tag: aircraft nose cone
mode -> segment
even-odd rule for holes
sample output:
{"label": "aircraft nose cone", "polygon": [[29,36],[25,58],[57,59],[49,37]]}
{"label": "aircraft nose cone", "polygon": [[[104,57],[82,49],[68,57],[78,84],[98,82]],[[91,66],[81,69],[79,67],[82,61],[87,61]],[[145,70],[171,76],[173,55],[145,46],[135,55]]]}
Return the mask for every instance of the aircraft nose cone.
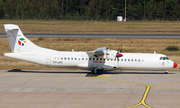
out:
{"label": "aircraft nose cone", "polygon": [[174,61],[174,66],[172,67],[176,68],[177,66],[177,65]]}

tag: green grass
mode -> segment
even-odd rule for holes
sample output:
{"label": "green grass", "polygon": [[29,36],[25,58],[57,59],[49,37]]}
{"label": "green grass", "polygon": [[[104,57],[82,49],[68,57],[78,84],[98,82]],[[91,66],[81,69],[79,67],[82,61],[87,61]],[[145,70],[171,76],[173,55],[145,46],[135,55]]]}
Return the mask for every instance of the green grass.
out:
{"label": "green grass", "polygon": [[113,21],[115,22],[106,21],[108,22],[96,21],[69,21],[49,20],[5,20],[0,20],[0,33],[4,33],[4,29],[3,25],[6,24],[15,24],[19,25],[19,26],[23,32],[24,33],[111,33],[115,34],[120,33],[145,33],[152,34],[156,33],[167,34],[165,33],[173,34],[175,33],[180,34],[180,29],[179,31],[180,26],[180,22],[178,21],[135,21],[119,22]]}
{"label": "green grass", "polygon": [[179,48],[176,46],[169,46],[164,50],[173,51],[179,51]]}

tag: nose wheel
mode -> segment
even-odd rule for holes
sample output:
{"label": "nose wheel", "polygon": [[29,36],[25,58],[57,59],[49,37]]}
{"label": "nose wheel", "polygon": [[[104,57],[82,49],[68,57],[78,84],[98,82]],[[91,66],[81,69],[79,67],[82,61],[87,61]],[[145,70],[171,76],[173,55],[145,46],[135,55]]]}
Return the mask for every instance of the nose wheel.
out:
{"label": "nose wheel", "polygon": [[168,70],[164,70],[164,74],[168,74]]}

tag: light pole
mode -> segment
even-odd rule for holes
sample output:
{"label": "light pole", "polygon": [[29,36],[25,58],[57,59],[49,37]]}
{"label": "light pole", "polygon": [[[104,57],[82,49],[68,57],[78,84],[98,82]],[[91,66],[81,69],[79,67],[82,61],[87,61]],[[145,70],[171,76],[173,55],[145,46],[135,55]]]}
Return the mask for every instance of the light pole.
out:
{"label": "light pole", "polygon": [[126,0],[125,1],[125,16],[124,21],[126,21]]}
{"label": "light pole", "polygon": [[145,0],[144,1],[144,21],[145,19]]}

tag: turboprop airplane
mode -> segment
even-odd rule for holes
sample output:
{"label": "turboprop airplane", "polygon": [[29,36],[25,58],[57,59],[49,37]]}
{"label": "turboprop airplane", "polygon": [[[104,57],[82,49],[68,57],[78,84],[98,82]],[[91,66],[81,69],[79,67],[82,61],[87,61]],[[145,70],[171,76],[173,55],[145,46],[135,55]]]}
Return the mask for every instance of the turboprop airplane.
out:
{"label": "turboprop airplane", "polygon": [[148,53],[123,53],[115,50],[111,50],[106,47],[98,48],[96,50],[92,51],[84,52],[66,51],[58,51],[37,46],[24,36],[20,29],[17,25],[9,24],[5,24],[4,26],[9,42],[12,53],[4,53],[4,56],[13,58],[30,62],[46,66],[57,67],[74,67],[89,70],[91,70],[94,74],[105,71],[109,71],[117,69],[123,69],[152,70],[160,70],[166,72],[164,73],[168,73],[168,69],[177,67],[177,64],[168,58],[166,55],[153,53],[152,54]]}

